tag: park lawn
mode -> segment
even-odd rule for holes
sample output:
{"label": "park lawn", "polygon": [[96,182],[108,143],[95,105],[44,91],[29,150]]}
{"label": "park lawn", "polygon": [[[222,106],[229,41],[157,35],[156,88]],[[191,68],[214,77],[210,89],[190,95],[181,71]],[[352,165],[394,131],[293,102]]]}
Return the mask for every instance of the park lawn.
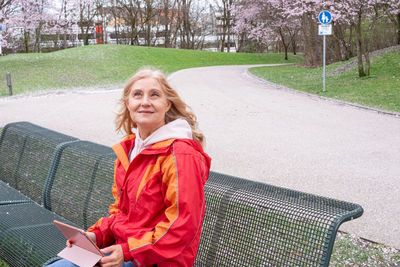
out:
{"label": "park lawn", "polygon": [[138,69],[143,66],[155,66],[168,74],[181,69],[206,66],[221,65],[261,64],[280,63],[294,63],[303,61],[301,56],[290,56],[289,60],[284,60],[284,54],[272,54],[225,53],[194,50],[171,49],[120,45],[94,45],[67,49],[49,53],[37,53],[8,55],[0,58],[0,96],[9,95],[5,77],[7,72],[11,73],[14,94],[18,94],[53,89],[64,89],[68,88],[102,86],[122,84]]}
{"label": "park lawn", "polygon": [[251,68],[250,72],[256,76],[274,83],[297,90],[326,97],[345,101],[389,111],[400,112],[400,51],[394,51],[381,54],[376,56],[371,59],[371,76],[360,78],[359,79],[357,65],[343,72],[333,74],[333,70],[347,64],[348,62],[340,62],[332,64],[326,66],[326,91],[323,93],[322,76],[322,68],[307,69],[299,65]]}

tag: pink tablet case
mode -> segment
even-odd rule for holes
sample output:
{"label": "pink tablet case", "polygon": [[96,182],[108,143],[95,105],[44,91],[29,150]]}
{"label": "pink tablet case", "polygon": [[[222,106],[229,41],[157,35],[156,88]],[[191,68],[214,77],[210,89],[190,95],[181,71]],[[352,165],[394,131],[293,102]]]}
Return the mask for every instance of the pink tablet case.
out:
{"label": "pink tablet case", "polygon": [[68,260],[77,265],[83,267],[92,267],[104,256],[99,249],[85,233],[83,230],[77,228],[60,222],[55,220],[54,223],[63,234],[68,240],[72,241],[72,247],[66,247],[57,255],[63,258]]}

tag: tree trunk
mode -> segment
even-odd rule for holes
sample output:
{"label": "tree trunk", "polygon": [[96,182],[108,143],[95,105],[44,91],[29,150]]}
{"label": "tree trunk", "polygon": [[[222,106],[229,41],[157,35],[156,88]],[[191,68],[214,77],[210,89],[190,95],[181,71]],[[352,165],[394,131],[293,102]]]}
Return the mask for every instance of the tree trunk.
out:
{"label": "tree trunk", "polygon": [[295,38],[293,38],[291,43],[293,50],[293,54],[296,55],[297,54],[296,51],[296,46],[297,46]]}
{"label": "tree trunk", "polygon": [[279,31],[278,32],[281,38],[281,42],[284,48],[285,54],[285,60],[288,60],[288,44],[286,44],[284,35],[282,29],[283,28],[279,28]]}
{"label": "tree trunk", "polygon": [[357,55],[357,60],[359,77],[363,77],[366,76],[364,69],[363,62],[363,57],[362,59],[363,51],[362,42],[361,23],[361,14],[359,14],[357,22],[355,26],[356,33]]}
{"label": "tree trunk", "polygon": [[226,31],[225,26],[223,26],[223,32],[221,38],[221,45],[220,52],[224,52],[225,44],[225,34],[226,36],[225,29]]}
{"label": "tree trunk", "polygon": [[357,59],[358,69],[359,77],[363,77],[366,76],[363,65],[363,62],[361,49],[362,49],[361,45],[361,41],[357,40]]}
{"label": "tree trunk", "polygon": [[228,34],[227,38],[228,36],[227,43],[227,51],[229,54],[230,50],[231,38],[230,34],[231,35],[230,31],[230,27],[228,25]]}
{"label": "tree trunk", "polygon": [[181,10],[182,14],[182,19],[181,28],[182,26],[181,35],[181,48],[185,49],[189,49],[190,45],[190,27],[189,8],[189,4],[186,0],[182,0]]}
{"label": "tree trunk", "polygon": [[117,18],[115,16],[115,23],[114,27],[116,38],[116,44],[119,44],[119,38],[118,34],[119,34],[117,22]]}
{"label": "tree trunk", "polygon": [[227,41],[227,50],[228,54],[230,52],[231,36],[231,16],[229,8],[228,7],[226,14],[227,12],[226,21],[228,38]]}
{"label": "tree trunk", "polygon": [[63,48],[66,49],[67,47],[67,35],[66,28],[64,29],[63,40]]}
{"label": "tree trunk", "polygon": [[[164,1],[164,37],[164,47],[166,48],[170,47],[170,36],[169,19],[169,1]],[[172,16],[171,19],[173,18]]]}
{"label": "tree trunk", "polygon": [[[65,21],[63,22],[65,23],[64,28],[64,34],[63,38],[64,42],[64,49],[68,48],[67,47],[67,23],[66,25]],[[67,20],[67,13],[66,8],[66,4],[63,0],[63,8],[62,8],[64,11],[64,20],[66,20]]]}
{"label": "tree trunk", "polygon": [[309,66],[316,66],[322,64],[322,52],[320,43],[321,43],[320,39],[318,35],[316,35],[317,31],[317,25],[314,18],[312,14],[304,14],[302,18],[302,27],[304,42],[304,46],[305,64]]}
{"label": "tree trunk", "polygon": [[400,13],[398,13],[397,16],[397,44],[400,45]]}
{"label": "tree trunk", "polygon": [[350,27],[350,31],[348,45],[349,43],[348,48],[346,45],[347,59],[351,59],[350,58],[354,57],[353,43],[352,39],[353,41],[353,26],[351,23]]}
{"label": "tree trunk", "polygon": [[42,52],[41,49],[41,40],[42,42],[41,35],[41,29],[39,29],[38,37],[39,35],[38,40],[38,48],[37,52],[41,53]]}
{"label": "tree trunk", "polygon": [[89,26],[86,27],[85,36],[85,45],[89,45],[89,35],[88,37]]}
{"label": "tree trunk", "polygon": [[151,44],[151,25],[148,24],[146,27],[145,40],[145,42],[146,46],[150,46]]}
{"label": "tree trunk", "polygon": [[240,39],[238,41],[238,47],[237,52],[243,52],[243,50],[245,43],[246,33],[244,32],[242,32],[239,37]]}
{"label": "tree trunk", "polygon": [[151,28],[152,10],[152,2],[148,0],[146,0],[146,27],[145,40],[146,46],[151,46]]}
{"label": "tree trunk", "polygon": [[365,70],[366,76],[370,76],[370,60],[369,53],[367,50],[364,54],[366,64],[365,62]]}
{"label": "tree trunk", "polygon": [[28,53],[29,53],[29,34],[25,29],[24,32],[24,40],[25,52]]}
{"label": "tree trunk", "polygon": [[42,52],[41,51],[41,45],[40,47],[41,41],[41,25],[39,24],[38,28],[36,30],[36,37],[34,51],[36,51],[38,53]]}
{"label": "tree trunk", "polygon": [[335,57],[337,61],[341,61],[344,58],[342,50],[342,45],[340,44],[344,43],[343,31],[341,25],[337,24],[335,25],[333,25],[333,31],[334,35],[333,36],[335,40]]}
{"label": "tree trunk", "polygon": [[131,32],[130,45],[133,46],[134,44],[134,34],[135,24],[131,24]]}
{"label": "tree trunk", "polygon": [[221,42],[221,46],[220,51],[223,52],[225,51],[226,41],[227,23],[225,2],[223,3],[224,5],[223,16],[221,17],[222,23],[222,31]]}

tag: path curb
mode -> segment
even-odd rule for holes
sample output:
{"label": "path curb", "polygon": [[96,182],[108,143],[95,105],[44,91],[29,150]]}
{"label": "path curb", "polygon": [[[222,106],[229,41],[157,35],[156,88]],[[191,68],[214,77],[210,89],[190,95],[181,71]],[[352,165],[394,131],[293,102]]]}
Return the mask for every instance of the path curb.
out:
{"label": "path curb", "polygon": [[249,67],[245,72],[245,74],[249,77],[274,88],[280,90],[284,90],[295,94],[304,95],[308,97],[321,99],[322,100],[331,102],[339,105],[343,105],[350,106],[365,110],[376,112],[380,114],[388,115],[396,118],[400,119],[400,113],[399,113],[392,111],[383,110],[376,108],[365,106],[359,104],[331,98],[326,97],[301,91],[286,87],[282,85],[276,84],[258,77],[249,72]]}

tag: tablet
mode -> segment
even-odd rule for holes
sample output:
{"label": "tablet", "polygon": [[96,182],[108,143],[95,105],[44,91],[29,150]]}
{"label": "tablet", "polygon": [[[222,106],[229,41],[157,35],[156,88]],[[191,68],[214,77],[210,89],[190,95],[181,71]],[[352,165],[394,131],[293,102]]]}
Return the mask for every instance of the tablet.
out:
{"label": "tablet", "polygon": [[68,260],[73,263],[79,266],[84,267],[93,267],[104,255],[97,246],[84,231],[80,229],[64,223],[54,220],[54,223],[61,232],[66,238],[66,239],[71,241],[72,245],[73,246],[64,248],[61,252],[57,254],[58,256]]}

